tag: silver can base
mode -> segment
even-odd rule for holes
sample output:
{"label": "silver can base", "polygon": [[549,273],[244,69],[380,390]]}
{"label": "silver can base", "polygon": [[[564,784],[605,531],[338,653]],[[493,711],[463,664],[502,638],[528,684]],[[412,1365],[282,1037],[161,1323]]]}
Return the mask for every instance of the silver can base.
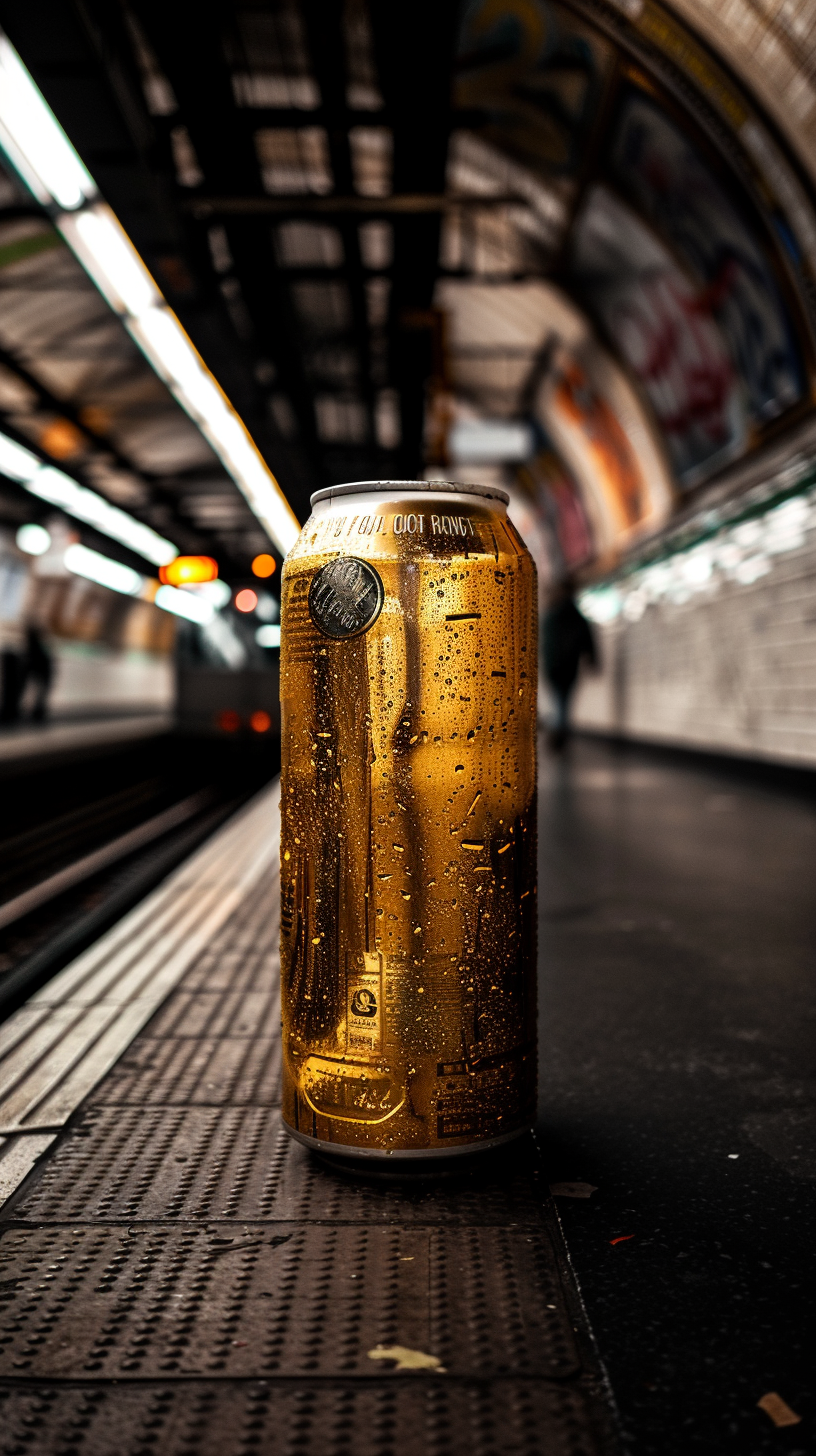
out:
{"label": "silver can base", "polygon": [[321,1140],[305,1134],[283,1121],[283,1127],[292,1138],[319,1155],[321,1159],[349,1171],[387,1176],[403,1176],[423,1173],[438,1176],[458,1170],[463,1161],[478,1159],[479,1155],[504,1146],[532,1132],[532,1124],[525,1124],[507,1133],[475,1142],[449,1148],[396,1150],[392,1151],[370,1148],[362,1148]]}

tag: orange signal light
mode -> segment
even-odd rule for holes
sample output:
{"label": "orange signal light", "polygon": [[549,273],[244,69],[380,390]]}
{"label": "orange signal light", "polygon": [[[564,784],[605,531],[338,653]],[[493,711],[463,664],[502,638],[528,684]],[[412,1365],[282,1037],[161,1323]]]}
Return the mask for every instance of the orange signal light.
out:
{"label": "orange signal light", "polygon": [[252,713],[249,720],[250,727],[255,732],[260,734],[268,732],[271,726],[271,717],[265,710],[259,710]]}
{"label": "orange signal light", "polygon": [[254,611],[258,603],[257,593],[248,587],[239,591],[235,598],[235,605],[237,609],[243,613],[248,613]]}
{"label": "orange signal light", "polygon": [[183,585],[204,583],[216,580],[218,576],[218,564],[211,556],[178,556],[168,564],[159,568],[159,578],[162,584],[178,587]]}
{"label": "orange signal light", "polygon": [[54,458],[59,460],[70,459],[82,453],[88,443],[86,438],[70,420],[63,418],[56,418],[43,430],[39,440],[41,447]]}
{"label": "orange signal light", "polygon": [[255,557],[252,563],[252,570],[253,574],[260,578],[267,578],[273,575],[276,569],[276,563],[274,558],[268,553],[262,553]]}
{"label": "orange signal light", "polygon": [[226,709],[219,714],[217,720],[217,726],[223,731],[230,733],[237,732],[241,725],[241,720],[239,714],[233,710]]}

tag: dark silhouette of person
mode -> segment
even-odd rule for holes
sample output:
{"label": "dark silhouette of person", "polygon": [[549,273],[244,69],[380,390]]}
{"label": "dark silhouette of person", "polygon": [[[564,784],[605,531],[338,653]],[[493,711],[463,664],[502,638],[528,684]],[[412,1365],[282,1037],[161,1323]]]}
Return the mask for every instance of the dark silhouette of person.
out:
{"label": "dark silhouette of person", "polygon": [[581,613],[574,599],[574,584],[569,577],[553,586],[543,624],[543,653],[545,673],[555,701],[555,716],[549,735],[550,746],[557,751],[563,748],[569,736],[570,726],[569,716],[571,700],[582,662],[596,667],[598,659],[595,638],[590,624]]}
{"label": "dark silhouette of person", "polygon": [[47,702],[53,676],[53,662],[39,630],[33,626],[28,626],[26,634],[25,672],[25,683],[34,683],[33,703],[31,709],[31,720],[35,722],[44,722],[47,714]]}
{"label": "dark silhouette of person", "polygon": [[25,686],[26,673],[24,653],[8,648],[0,652],[0,724],[9,725],[19,723],[21,702]]}

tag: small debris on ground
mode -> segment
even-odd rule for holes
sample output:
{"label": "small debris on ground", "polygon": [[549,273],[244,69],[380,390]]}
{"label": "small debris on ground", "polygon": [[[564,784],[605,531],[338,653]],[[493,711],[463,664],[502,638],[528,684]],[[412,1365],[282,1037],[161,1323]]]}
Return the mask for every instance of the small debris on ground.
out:
{"label": "small debris on ground", "polygon": [[430,1354],[403,1346],[395,1345],[390,1347],[378,1346],[368,1351],[368,1358],[374,1360],[390,1360],[396,1362],[395,1367],[396,1371],[427,1369],[445,1373],[445,1369],[438,1358]]}
{"label": "small debris on ground", "polygon": [[773,1391],[764,1395],[756,1404],[768,1415],[776,1427],[785,1427],[800,1423],[802,1418],[793,1411],[778,1393]]}
{"label": "small debris on ground", "polygon": [[627,1241],[633,1239],[635,1235],[626,1235],[624,1236],[619,1236],[610,1240],[610,1245],[615,1245],[621,1242]]}
{"label": "small debris on ground", "polygon": [[581,1198],[588,1199],[597,1190],[596,1186],[581,1182],[567,1182],[556,1182],[549,1185],[550,1193],[555,1197]]}

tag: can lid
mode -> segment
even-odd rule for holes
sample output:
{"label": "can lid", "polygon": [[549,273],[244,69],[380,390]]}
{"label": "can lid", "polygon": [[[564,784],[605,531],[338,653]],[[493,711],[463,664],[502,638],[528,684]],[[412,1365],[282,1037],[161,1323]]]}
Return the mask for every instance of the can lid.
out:
{"label": "can lid", "polygon": [[390,492],[397,488],[408,488],[410,493],[421,492],[436,494],[453,494],[470,495],[497,500],[506,505],[509,503],[509,494],[500,488],[480,485],[438,480],[383,480],[379,481],[363,481],[346,483],[322,489],[311,495],[310,501],[311,505],[324,500],[330,500],[336,497],[356,493]]}

